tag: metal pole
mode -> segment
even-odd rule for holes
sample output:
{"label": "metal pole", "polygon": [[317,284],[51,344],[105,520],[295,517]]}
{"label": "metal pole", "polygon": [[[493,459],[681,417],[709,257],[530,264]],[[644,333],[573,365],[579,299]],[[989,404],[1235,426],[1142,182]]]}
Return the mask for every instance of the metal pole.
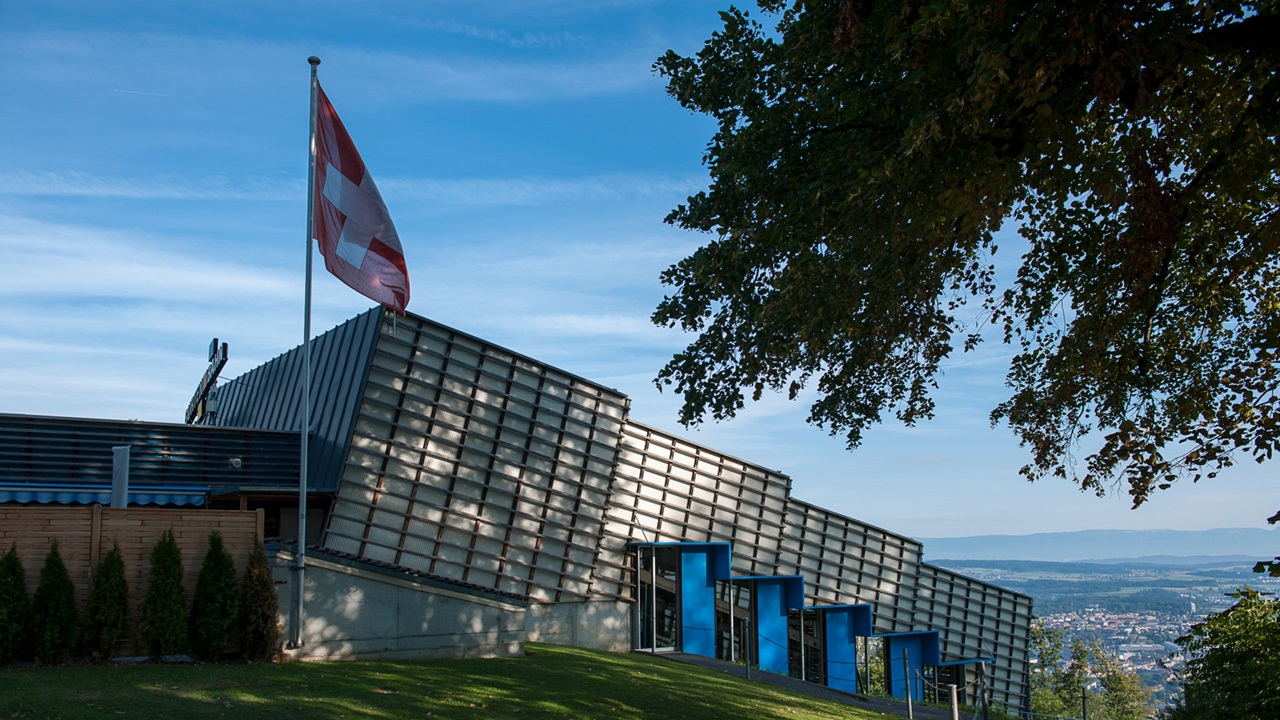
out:
{"label": "metal pole", "polygon": [[801,680],[807,682],[805,655],[807,647],[807,643],[805,637],[804,610],[803,606],[799,609],[800,623],[800,656]]}
{"label": "metal pole", "polygon": [[303,646],[304,624],[305,584],[304,576],[307,517],[307,489],[309,470],[309,451],[308,447],[311,409],[310,389],[311,379],[311,308],[312,240],[314,225],[315,170],[318,81],[317,70],[321,60],[314,55],[308,58],[311,68],[307,213],[304,300],[302,407],[300,423],[301,427],[298,523],[298,533],[295,571],[294,624],[291,643],[294,648]]}
{"label": "metal pole", "polygon": [[651,545],[651,577],[652,581],[651,590],[651,653],[656,653],[657,647],[657,629],[658,615],[656,602],[657,576],[657,547]]}
{"label": "metal pole", "polygon": [[986,662],[980,664],[980,677],[981,705],[984,720],[989,720],[989,707],[987,681]]}
{"label": "metal pole", "polygon": [[752,647],[759,638],[752,636],[756,625],[755,586],[754,581],[748,585],[750,592],[746,619],[744,623],[744,656],[745,677],[750,680],[752,656]]}
{"label": "metal pole", "polygon": [[729,620],[730,644],[729,649],[730,661],[736,663],[737,659],[737,649],[735,645],[736,630],[735,627],[735,609],[734,586],[732,580],[728,580]]}
{"label": "metal pole", "polygon": [[904,687],[906,699],[908,716],[909,720],[913,720],[914,717],[913,712],[909,658],[906,648],[904,648],[902,657],[904,670]]}
{"label": "metal pole", "polygon": [[635,626],[633,636],[633,650],[639,650],[643,641],[643,631],[642,608],[643,601],[641,585],[641,566],[642,560],[640,550],[640,546],[636,546],[635,550],[636,554],[635,569],[635,600],[636,598]]}
{"label": "metal pole", "polygon": [[958,688],[956,684],[948,684],[949,696],[949,705],[951,712],[951,716],[952,720],[959,720]]}
{"label": "metal pole", "polygon": [[1088,720],[1088,713],[1087,690],[1083,685],[1081,688],[1082,714],[1082,720]]}
{"label": "metal pole", "polygon": [[[872,691],[872,639],[868,638],[863,638],[863,692],[870,694]],[[882,656],[881,662],[885,661]]]}

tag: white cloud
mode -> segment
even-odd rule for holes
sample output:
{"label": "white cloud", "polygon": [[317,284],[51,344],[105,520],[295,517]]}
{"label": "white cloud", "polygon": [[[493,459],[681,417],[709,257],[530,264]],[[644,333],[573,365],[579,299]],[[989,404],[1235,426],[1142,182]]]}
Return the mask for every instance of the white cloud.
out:
{"label": "white cloud", "polygon": [[567,31],[550,33],[544,32],[524,32],[514,33],[502,28],[487,27],[453,20],[411,18],[403,21],[405,25],[504,45],[515,48],[547,48],[570,44],[582,43],[583,38]]}
{"label": "white cloud", "polygon": [[249,257],[240,262],[231,262],[193,252],[184,254],[132,233],[35,221],[19,217],[0,215],[0,257],[6,267],[22,270],[11,273],[0,287],[0,297],[100,296],[170,302],[176,299],[202,303],[217,297],[244,296],[270,301],[291,297],[295,283],[284,273],[256,266]]}
{"label": "white cloud", "polygon": [[[704,181],[698,177],[670,177],[651,175],[612,174],[568,179],[536,178],[463,178],[449,179],[402,177],[374,177],[388,202],[416,202],[450,206],[534,206],[555,204],[612,201],[622,202],[651,197],[683,196],[696,191]],[[294,202],[305,197],[305,179],[276,176],[233,178],[221,176],[157,176],[139,177],[102,175],[77,171],[53,171],[27,172],[19,170],[0,175],[0,195],[25,196],[122,198],[137,200],[196,200]]]}
{"label": "white cloud", "polygon": [[282,336],[299,342],[301,295],[297,273],[279,272],[255,265],[251,255],[228,260],[210,255],[218,249],[179,243],[169,247],[144,233],[34,220],[0,213],[0,265],[12,269],[0,289],[0,354],[5,371],[0,380],[0,407],[9,412],[178,421],[194,386],[205,366],[204,350],[212,334],[243,334],[235,351],[270,347],[270,355],[286,349]]}
{"label": "white cloud", "polygon": [[305,196],[305,179],[260,177],[234,179],[218,176],[192,177],[153,176],[144,178],[99,175],[75,171],[51,172],[28,172],[16,171],[0,175],[0,194],[19,196],[65,196],[142,199],[265,201],[294,201]]}
{"label": "white cloud", "polygon": [[472,205],[541,205],[566,202],[623,201],[646,197],[672,195],[687,196],[705,185],[705,179],[698,177],[671,177],[644,175],[613,174],[570,179],[535,178],[453,179],[396,178],[378,179],[379,186],[388,198],[397,197],[415,201],[457,203]]}
{"label": "white cloud", "polygon": [[644,317],[631,314],[607,314],[564,313],[543,315],[534,318],[534,329],[541,332],[557,334],[563,336],[591,337],[599,339],[623,339],[631,342],[650,344],[656,337],[663,335],[663,330],[655,326]]}
{"label": "white cloud", "polygon": [[[101,91],[207,99],[230,95],[243,99],[248,94],[264,95],[280,91],[287,79],[305,73],[304,59],[314,52],[323,58],[322,77],[340,81],[352,89],[346,101],[374,102],[380,105],[461,100],[506,103],[524,103],[619,93],[659,83],[652,74],[653,51],[645,49],[571,59],[501,59],[479,55],[373,50],[333,43],[278,42],[246,38],[216,38],[188,35],[78,31],[0,33],[0,47],[6,48],[4,62],[9,74],[53,88],[93,87]],[[274,80],[247,84],[237,81],[247,73],[262,74],[265,69]],[[202,88],[198,95],[191,93],[193,85]],[[305,80],[296,84],[305,94]],[[297,71],[287,76],[284,68],[293,68]]]}
{"label": "white cloud", "polygon": [[650,69],[653,59],[648,52],[564,61],[513,61],[465,56],[437,57],[334,47],[330,53],[339,68],[328,75],[357,79],[362,96],[368,97],[388,92],[398,93],[401,101],[409,99],[419,102],[457,100],[518,104],[570,99],[622,93],[658,84]]}

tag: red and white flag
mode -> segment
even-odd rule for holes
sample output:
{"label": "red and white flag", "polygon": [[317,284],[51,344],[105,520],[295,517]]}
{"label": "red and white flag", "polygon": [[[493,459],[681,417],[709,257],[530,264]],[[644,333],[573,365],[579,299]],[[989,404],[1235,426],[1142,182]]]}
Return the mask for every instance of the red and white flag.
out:
{"label": "red and white flag", "polygon": [[342,122],[322,89],[317,86],[317,113],[314,143],[315,160],[314,215],[312,231],[329,271],[348,286],[369,298],[399,312],[404,312],[410,297],[409,282],[403,249],[386,206]]}

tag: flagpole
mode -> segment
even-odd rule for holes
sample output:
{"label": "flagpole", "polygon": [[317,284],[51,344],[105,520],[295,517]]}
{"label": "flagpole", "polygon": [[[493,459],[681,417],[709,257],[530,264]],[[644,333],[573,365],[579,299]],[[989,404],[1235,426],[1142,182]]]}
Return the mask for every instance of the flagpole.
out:
{"label": "flagpole", "polygon": [[304,293],[302,410],[301,420],[299,497],[294,610],[294,619],[291,644],[295,649],[303,646],[305,591],[304,571],[306,551],[307,497],[309,470],[309,437],[311,414],[311,300],[312,278],[312,240],[314,225],[317,92],[318,86],[317,70],[321,60],[314,55],[307,59],[311,67],[309,137],[306,248]]}

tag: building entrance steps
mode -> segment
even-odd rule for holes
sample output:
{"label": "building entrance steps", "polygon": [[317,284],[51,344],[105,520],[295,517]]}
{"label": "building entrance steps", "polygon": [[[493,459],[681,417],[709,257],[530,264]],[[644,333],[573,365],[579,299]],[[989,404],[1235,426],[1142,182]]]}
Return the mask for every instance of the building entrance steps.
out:
{"label": "building entrance steps", "polygon": [[[907,703],[896,700],[848,693],[783,675],[752,669],[748,679],[769,684],[792,692],[801,693],[868,710],[904,718],[908,717]],[[671,651],[652,653],[645,651],[632,651],[648,654],[674,661],[691,664],[741,677],[747,678],[746,668],[740,664],[691,654]],[[915,704],[911,712],[916,720],[950,720],[952,714],[946,709]],[[961,718],[967,717],[962,713]]]}

